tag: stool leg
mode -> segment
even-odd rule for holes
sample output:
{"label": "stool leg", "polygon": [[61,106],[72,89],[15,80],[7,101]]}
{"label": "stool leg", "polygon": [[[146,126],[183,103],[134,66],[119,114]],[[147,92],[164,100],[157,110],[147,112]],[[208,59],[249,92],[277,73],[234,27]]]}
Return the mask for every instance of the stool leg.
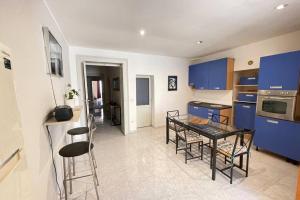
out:
{"label": "stool leg", "polygon": [[99,197],[97,185],[97,181],[95,173],[95,170],[92,158],[92,156],[93,155],[89,154],[89,160],[91,169],[93,176],[93,180],[96,194],[97,200],[99,200]]}
{"label": "stool leg", "polygon": [[66,178],[67,180],[66,173],[66,169],[65,158],[63,158],[63,168],[64,178],[63,182],[65,195],[65,200],[67,200],[67,187]]}
{"label": "stool leg", "polygon": [[[76,158],[72,157],[73,171],[73,176],[77,175],[75,173],[75,159]],[[73,135],[71,135],[71,142],[74,143]]]}
{"label": "stool leg", "polygon": [[72,194],[72,179],[71,170],[72,172],[71,167],[71,160],[72,159],[68,158],[68,172],[69,178],[70,190],[70,194]]}
{"label": "stool leg", "polygon": [[94,167],[97,168],[97,164],[94,154],[93,150],[91,153],[93,161],[94,161]]}
{"label": "stool leg", "polygon": [[95,159],[95,157],[93,151],[91,151],[91,153],[93,164],[94,169],[97,183],[98,187],[99,185],[99,181],[96,169],[97,167],[97,163]]}

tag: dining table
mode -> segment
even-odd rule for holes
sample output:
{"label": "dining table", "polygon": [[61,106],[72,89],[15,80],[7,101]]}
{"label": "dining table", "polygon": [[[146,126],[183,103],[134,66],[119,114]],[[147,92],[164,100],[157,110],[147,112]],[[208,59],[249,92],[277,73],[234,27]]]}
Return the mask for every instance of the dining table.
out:
{"label": "dining table", "polygon": [[[174,124],[184,128],[186,130],[190,130],[199,134],[200,135],[209,139],[212,141],[212,145],[207,145],[211,150],[212,155],[211,156],[212,160],[211,164],[212,174],[212,180],[216,180],[216,172],[217,166],[216,168],[217,146],[218,140],[224,139],[231,136],[236,135],[244,130],[236,128],[233,126],[224,124],[220,122],[216,122],[211,119],[201,118],[201,117],[189,114],[185,115],[180,115],[172,117],[166,117],[166,143],[168,144],[170,137],[169,127],[171,123],[175,123]],[[240,162],[238,167],[241,168],[243,167],[243,156],[240,156],[239,160]],[[242,137],[241,139],[241,146],[244,141]]]}

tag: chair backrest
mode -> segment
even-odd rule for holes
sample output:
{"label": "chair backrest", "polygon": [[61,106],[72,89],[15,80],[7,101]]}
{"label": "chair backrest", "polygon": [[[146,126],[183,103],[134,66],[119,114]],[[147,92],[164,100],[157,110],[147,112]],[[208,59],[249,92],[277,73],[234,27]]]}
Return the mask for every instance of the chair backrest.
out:
{"label": "chair backrest", "polygon": [[167,111],[167,117],[178,117],[179,115],[179,110],[174,110],[170,111]]}
{"label": "chair backrest", "polygon": [[[236,137],[232,154],[233,155],[239,154],[241,149],[245,148],[247,149],[247,153],[251,152],[250,151],[254,136],[255,132],[255,130],[244,129],[244,130],[236,134]],[[238,147],[240,148],[237,152],[236,149]]]}
{"label": "chair backrest", "polygon": [[227,126],[229,123],[229,117],[227,116],[222,115],[218,114],[212,114],[211,121],[213,122],[220,123]]}

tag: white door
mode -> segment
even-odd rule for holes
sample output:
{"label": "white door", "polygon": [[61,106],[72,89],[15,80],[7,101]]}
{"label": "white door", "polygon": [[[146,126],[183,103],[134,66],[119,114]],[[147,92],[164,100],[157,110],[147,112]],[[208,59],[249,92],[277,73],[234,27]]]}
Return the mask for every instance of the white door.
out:
{"label": "white door", "polygon": [[151,126],[152,124],[152,116],[151,97],[151,84],[150,77],[142,76],[137,76],[136,81],[136,96],[137,116],[137,127],[144,127]]}

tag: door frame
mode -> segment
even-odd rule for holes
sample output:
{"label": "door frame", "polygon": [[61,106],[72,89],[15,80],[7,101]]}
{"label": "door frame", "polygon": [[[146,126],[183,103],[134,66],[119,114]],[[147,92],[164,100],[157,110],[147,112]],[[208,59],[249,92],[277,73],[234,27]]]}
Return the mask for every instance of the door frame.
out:
{"label": "door frame", "polygon": [[121,93],[122,107],[121,119],[122,118],[121,130],[124,135],[127,135],[129,132],[129,105],[128,82],[128,63],[127,59],[111,58],[106,58],[90,56],[81,55],[77,55],[76,58],[76,64],[77,80],[72,80],[72,84],[73,84],[78,87],[77,88],[81,96],[81,100],[83,105],[83,114],[81,117],[81,122],[86,125],[86,118],[87,120],[86,112],[86,108],[84,100],[85,100],[85,93],[84,72],[83,74],[84,65],[91,64],[95,65],[96,64],[104,66],[119,66],[121,71],[120,74],[120,82],[122,82],[122,87],[120,90]]}
{"label": "door frame", "polygon": [[[153,127],[154,123],[154,118],[155,120],[154,115],[154,76],[152,75],[142,75],[138,74],[137,76],[136,74],[135,82],[137,78],[148,78],[149,80],[149,103],[151,107],[151,125],[146,127]],[[137,115],[137,106],[135,103],[136,109],[136,117]],[[141,128],[143,127],[138,127],[137,122],[136,123],[136,128]]]}

